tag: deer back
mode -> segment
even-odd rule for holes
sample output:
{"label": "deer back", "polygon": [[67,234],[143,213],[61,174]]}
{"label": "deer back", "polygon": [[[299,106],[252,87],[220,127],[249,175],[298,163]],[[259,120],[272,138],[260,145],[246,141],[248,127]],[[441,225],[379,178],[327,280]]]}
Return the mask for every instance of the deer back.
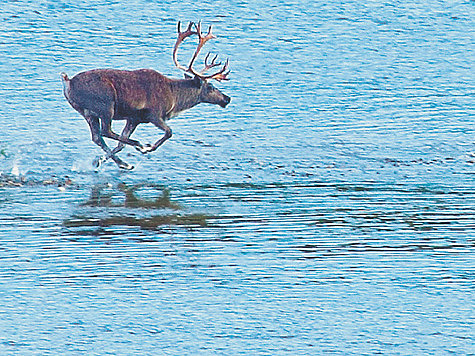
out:
{"label": "deer back", "polygon": [[75,109],[81,112],[88,110],[100,117],[111,114],[111,118],[116,119],[137,115],[141,111],[149,111],[162,118],[174,105],[174,96],[171,89],[170,79],[151,69],[144,69],[132,71],[109,69],[99,69],[80,73],[70,80],[68,99]]}

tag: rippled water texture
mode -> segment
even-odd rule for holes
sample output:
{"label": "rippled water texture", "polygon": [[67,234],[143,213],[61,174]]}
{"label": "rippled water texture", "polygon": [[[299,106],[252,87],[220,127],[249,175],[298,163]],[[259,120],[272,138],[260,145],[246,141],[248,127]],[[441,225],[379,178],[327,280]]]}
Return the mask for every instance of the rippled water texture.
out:
{"label": "rippled water texture", "polygon": [[[474,131],[474,2],[280,1],[161,2],[132,0],[123,3],[97,0],[71,1],[3,1],[0,10],[0,355],[88,354],[154,355],[215,354],[271,355],[372,354],[399,355],[468,355],[474,353],[475,136]],[[182,76],[171,60],[177,21],[200,20],[213,26],[217,37],[208,49],[231,59],[231,80],[216,85],[233,99],[226,109],[203,104],[169,121],[175,135],[155,153],[144,156],[129,147],[119,155],[137,169],[122,173],[111,161],[94,172],[91,163],[101,152],[91,141],[86,122],[63,98],[59,72],[75,73],[94,68],[153,68],[172,77]],[[155,141],[161,133],[145,124],[132,136],[146,143]]]}

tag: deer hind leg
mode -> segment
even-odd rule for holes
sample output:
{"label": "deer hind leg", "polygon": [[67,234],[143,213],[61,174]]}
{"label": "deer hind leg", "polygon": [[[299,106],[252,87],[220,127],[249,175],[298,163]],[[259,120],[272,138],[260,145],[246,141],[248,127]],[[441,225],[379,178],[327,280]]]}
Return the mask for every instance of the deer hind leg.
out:
{"label": "deer hind leg", "polygon": [[104,140],[101,131],[99,120],[98,116],[91,115],[91,113],[86,110],[84,116],[90,128],[92,137],[92,141],[102,148],[106,155],[98,158],[93,161],[93,165],[97,168],[104,162],[106,161],[106,157],[112,158],[117,165],[121,168],[126,169],[131,169],[134,167],[129,164],[123,161],[115,155],[107,145]]}
{"label": "deer hind leg", "polygon": [[[129,138],[135,129],[138,123],[133,120],[127,120],[127,123],[120,136],[112,131],[111,126],[111,120],[105,119],[101,119],[101,125],[102,129],[101,130],[103,137],[109,138],[118,141],[123,144],[127,144],[132,146],[140,150],[140,149],[144,147],[139,141],[135,140]],[[131,129],[130,134],[128,131]]]}
{"label": "deer hind leg", "polygon": [[[117,153],[121,151],[125,146],[125,141],[129,140],[130,135],[134,132],[138,124],[137,122],[128,120],[121,134],[120,139],[118,144],[111,152],[111,153],[103,157],[103,162],[111,158]],[[133,166],[131,166],[132,168],[128,168],[132,170]],[[129,141],[133,141],[135,140],[131,140]]]}

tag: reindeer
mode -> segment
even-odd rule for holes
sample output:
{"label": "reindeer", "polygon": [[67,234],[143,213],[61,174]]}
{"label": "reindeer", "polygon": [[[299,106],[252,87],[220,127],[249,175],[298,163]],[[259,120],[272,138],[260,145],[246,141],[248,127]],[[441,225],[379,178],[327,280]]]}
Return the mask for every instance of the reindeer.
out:
{"label": "reindeer", "polygon": [[[106,69],[98,69],[82,72],[70,79],[65,72],[61,74],[64,94],[70,105],[82,115],[89,125],[93,140],[106,154],[95,159],[93,165],[97,167],[110,158],[122,169],[131,170],[133,166],[121,160],[116,154],[122,150],[126,144],[132,146],[144,154],[154,151],[172,136],[172,131],[165,121],[200,103],[216,104],[224,108],[232,99],[213,86],[209,81],[213,79],[218,81],[229,80],[229,59],[223,64],[217,61],[217,55],[210,60],[210,52],[205,56],[204,67],[200,72],[194,69],[193,64],[205,43],[215,37],[210,26],[206,36],[201,32],[201,22],[196,23],[190,22],[186,30],[182,32],[180,22],[178,22],[178,35],[173,52],[173,60],[176,67],[185,72],[185,79],[175,79],[169,78],[151,69],[128,70]],[[153,145],[148,144],[144,145],[138,141],[129,138],[140,123],[151,123],[165,132]],[[177,53],[180,44],[187,38],[194,35],[198,36],[198,45],[188,65],[184,66],[179,63]],[[125,120],[126,124],[120,136],[111,130],[112,120]],[[104,137],[118,141],[118,145],[112,151],[105,142]],[[221,67],[216,73],[206,74],[210,69]]]}

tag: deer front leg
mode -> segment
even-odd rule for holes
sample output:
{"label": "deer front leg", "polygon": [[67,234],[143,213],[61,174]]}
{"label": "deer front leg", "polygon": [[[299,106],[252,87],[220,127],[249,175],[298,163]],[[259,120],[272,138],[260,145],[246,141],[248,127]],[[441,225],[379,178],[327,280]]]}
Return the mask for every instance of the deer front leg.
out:
{"label": "deer front leg", "polygon": [[167,140],[171,137],[172,137],[172,131],[170,127],[161,119],[156,120],[152,121],[157,127],[161,129],[165,132],[164,136],[157,141],[152,145],[146,145],[143,150],[138,149],[140,152],[145,153],[149,153],[154,151],[159,147]]}

